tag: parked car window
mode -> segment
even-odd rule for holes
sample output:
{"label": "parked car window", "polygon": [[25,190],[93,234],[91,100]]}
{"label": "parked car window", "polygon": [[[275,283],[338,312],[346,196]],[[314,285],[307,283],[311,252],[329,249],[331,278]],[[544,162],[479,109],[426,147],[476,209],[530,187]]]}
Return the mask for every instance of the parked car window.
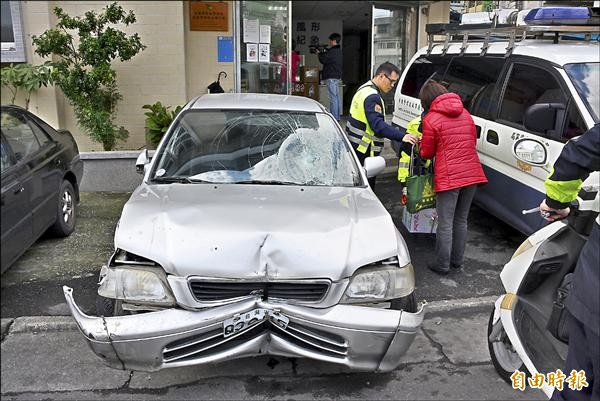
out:
{"label": "parked car window", "polygon": [[1,170],[2,172],[6,169],[14,165],[15,164],[11,154],[10,153],[4,141],[0,142],[0,150],[1,166]]}
{"label": "parked car window", "polygon": [[451,58],[450,56],[421,56],[412,64],[403,82],[401,90],[401,94],[413,97],[417,99],[421,88],[428,79],[431,78],[439,80],[443,77]]}
{"label": "parked car window", "polygon": [[49,137],[35,122],[28,118],[27,120],[27,124],[31,129],[33,133],[42,147],[43,147],[52,141]]}
{"label": "parked car window", "polygon": [[575,87],[591,114],[593,119],[596,124],[600,122],[600,63],[596,62],[594,63],[584,63],[568,64],[564,66],[564,68]]}
{"label": "parked car window", "polygon": [[175,177],[217,183],[237,183],[246,182],[272,184],[282,183],[303,185],[342,186],[360,185],[359,175],[350,150],[330,116],[323,113],[307,113],[252,111],[237,111],[188,111],[180,118],[163,148],[158,155],[158,164],[153,176],[155,181],[165,181]]}
{"label": "parked car window", "polygon": [[3,133],[14,154],[17,162],[34,153],[40,149],[40,144],[37,139],[25,116],[21,113],[13,110],[3,110],[1,120],[2,133]]}
{"label": "parked car window", "polygon": [[499,118],[522,126],[524,113],[532,104],[549,103],[562,103],[566,105],[567,101],[566,96],[555,78],[546,70],[529,65],[514,63],[507,86],[501,104]]}
{"label": "parked car window", "polygon": [[457,94],[461,97],[465,108],[475,115],[486,118],[493,100],[492,95],[498,77],[504,64],[505,59],[501,57],[454,57],[446,73],[443,78],[443,82],[447,85],[448,90]]}

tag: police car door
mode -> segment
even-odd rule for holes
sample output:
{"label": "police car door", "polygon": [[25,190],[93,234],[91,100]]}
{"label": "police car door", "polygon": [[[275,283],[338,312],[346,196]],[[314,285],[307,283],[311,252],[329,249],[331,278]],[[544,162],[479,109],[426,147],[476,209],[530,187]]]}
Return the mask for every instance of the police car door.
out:
{"label": "police car door", "polygon": [[[557,121],[555,129],[544,133],[538,133],[527,131],[523,125],[525,111],[534,104],[549,103],[563,103],[567,109],[569,102],[568,92],[556,70],[551,66],[538,59],[523,57],[514,57],[511,61],[502,90],[500,103],[497,112],[497,117],[492,121],[488,121],[481,146],[481,151],[485,156],[486,174],[490,183],[485,187],[490,199],[495,199],[494,213],[504,221],[528,235],[545,224],[539,215],[534,214],[523,216],[520,211],[538,206],[545,193],[544,182],[567,139],[563,136],[564,112]],[[548,156],[545,164],[541,166],[533,166],[516,159],[514,152],[514,148],[518,141],[525,138],[532,139],[538,142]]]}

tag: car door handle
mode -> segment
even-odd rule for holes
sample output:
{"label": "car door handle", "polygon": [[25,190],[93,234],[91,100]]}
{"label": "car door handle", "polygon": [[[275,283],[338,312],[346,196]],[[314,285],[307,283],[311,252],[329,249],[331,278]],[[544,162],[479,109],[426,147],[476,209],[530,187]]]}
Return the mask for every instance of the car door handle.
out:
{"label": "car door handle", "polygon": [[21,193],[24,192],[25,189],[22,185],[21,187],[15,190],[14,189],[14,194],[16,195]]}

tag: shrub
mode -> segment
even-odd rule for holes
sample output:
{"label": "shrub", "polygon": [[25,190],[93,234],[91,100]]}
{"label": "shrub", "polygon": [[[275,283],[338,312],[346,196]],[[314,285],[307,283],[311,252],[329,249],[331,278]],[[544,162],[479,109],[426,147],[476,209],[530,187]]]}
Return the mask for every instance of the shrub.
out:
{"label": "shrub", "polygon": [[165,106],[159,101],[151,105],[147,104],[142,107],[144,109],[148,109],[149,111],[143,114],[146,116],[146,139],[155,146],[159,143],[162,137],[165,133],[173,120],[181,110],[183,106],[178,106],[172,111],[169,110],[171,106]]}
{"label": "shrub", "polygon": [[28,109],[31,95],[32,92],[39,90],[42,86],[46,87],[47,85],[52,83],[51,74],[51,66],[48,62],[41,65],[21,64],[14,65],[12,64],[1,69],[1,85],[9,89],[11,93],[11,104],[15,104],[15,100],[20,90],[25,91],[25,108]]}

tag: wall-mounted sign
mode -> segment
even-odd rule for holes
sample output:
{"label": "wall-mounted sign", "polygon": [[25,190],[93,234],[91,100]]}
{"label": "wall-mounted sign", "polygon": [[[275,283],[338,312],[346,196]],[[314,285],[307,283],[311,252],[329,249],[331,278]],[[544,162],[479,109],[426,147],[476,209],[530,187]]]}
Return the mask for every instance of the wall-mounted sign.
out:
{"label": "wall-mounted sign", "polygon": [[229,36],[219,36],[218,39],[217,50],[218,48],[218,62],[233,62],[233,55],[234,51],[233,41],[233,37]]}
{"label": "wall-mounted sign", "polygon": [[228,31],[228,19],[229,15],[228,10],[228,2],[201,1],[195,0],[189,2],[190,8],[190,30],[195,31]]}

